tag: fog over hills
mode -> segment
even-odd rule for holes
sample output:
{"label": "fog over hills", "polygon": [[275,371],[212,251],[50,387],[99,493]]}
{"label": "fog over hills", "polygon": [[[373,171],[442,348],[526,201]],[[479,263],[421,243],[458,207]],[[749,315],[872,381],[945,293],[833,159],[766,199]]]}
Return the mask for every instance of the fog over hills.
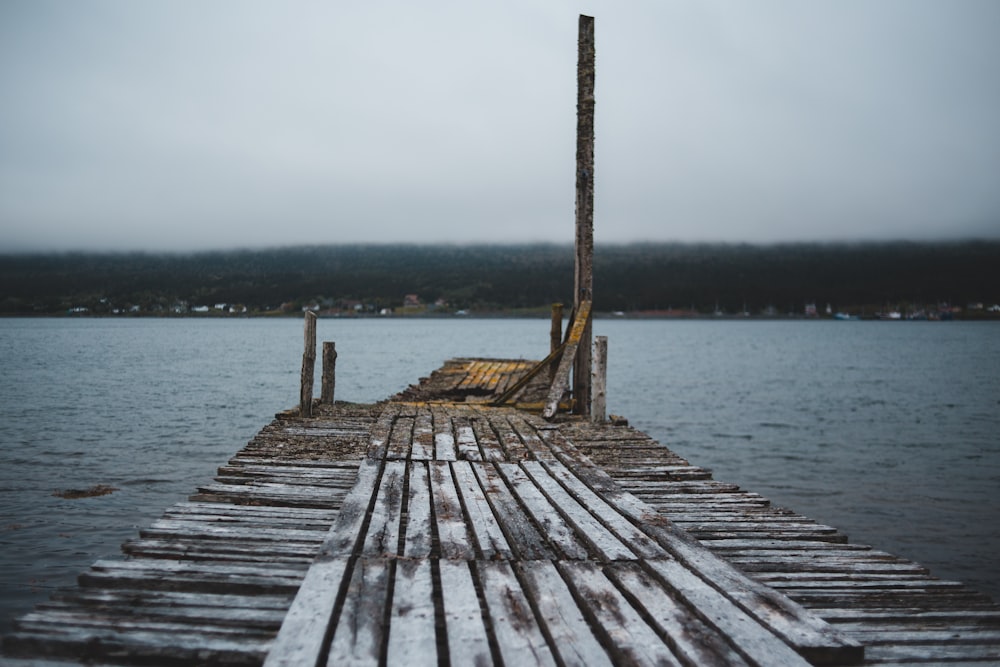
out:
{"label": "fog over hills", "polygon": [[[262,250],[213,251],[188,254],[114,253],[0,254],[0,313],[11,315],[54,314],[139,314],[156,315],[244,313],[297,312],[308,306],[329,314],[360,315],[391,311],[395,314],[485,313],[542,311],[554,302],[572,303],[573,248],[569,245],[368,245],[293,246]],[[964,241],[960,242],[748,245],[652,243],[598,246],[595,251],[595,309],[600,312],[644,313],[669,311],[706,314],[801,315],[809,304],[816,304],[821,316],[827,309],[868,316],[883,309],[911,311],[961,307],[960,317],[977,316],[970,304],[984,304],[983,315],[1000,299],[1000,241]]]}

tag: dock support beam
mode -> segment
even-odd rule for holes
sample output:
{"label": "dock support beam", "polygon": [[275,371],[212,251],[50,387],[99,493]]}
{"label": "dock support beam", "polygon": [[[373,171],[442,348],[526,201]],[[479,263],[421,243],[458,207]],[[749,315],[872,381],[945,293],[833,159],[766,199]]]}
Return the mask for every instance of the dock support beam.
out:
{"label": "dock support beam", "polygon": [[314,381],[314,370],[316,358],[316,324],[317,318],[315,313],[307,310],[304,320],[304,349],[300,381],[300,417],[312,417],[312,404]]}
{"label": "dock support beam", "polygon": [[337,355],[335,347],[335,342],[325,341],[322,348],[322,367],[321,390],[321,403],[327,405],[334,405],[335,381],[335,371]]}
{"label": "dock support beam", "polygon": [[596,336],[594,344],[594,352],[592,378],[592,394],[591,421],[603,424],[606,420],[606,395],[607,373],[607,336]]}
{"label": "dock support beam", "polygon": [[[583,301],[593,301],[593,221],[595,70],[594,18],[580,14],[578,40],[578,80],[576,172],[576,215],[574,305],[577,313]],[[585,415],[589,413],[591,400],[591,353],[592,327],[588,320],[579,346],[574,366],[574,412]]]}

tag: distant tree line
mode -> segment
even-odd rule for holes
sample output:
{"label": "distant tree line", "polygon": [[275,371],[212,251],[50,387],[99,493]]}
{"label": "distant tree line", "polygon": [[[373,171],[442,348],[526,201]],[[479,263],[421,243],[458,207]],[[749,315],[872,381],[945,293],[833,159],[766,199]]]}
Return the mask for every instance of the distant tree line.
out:
{"label": "distant tree line", "polygon": [[[405,297],[414,294],[421,304],[436,312],[489,312],[543,309],[553,302],[572,303],[573,250],[570,245],[344,245],[169,254],[135,253],[0,254],[0,313],[14,315],[67,313],[182,314],[226,304],[234,313],[295,312],[305,307],[359,314],[395,309],[424,313]],[[1000,300],[1000,241],[971,241],[946,243],[784,244],[772,245],[690,244],[651,243],[598,246],[595,252],[595,310],[631,313],[668,311],[801,314],[807,303],[853,313],[903,305],[991,305]]]}

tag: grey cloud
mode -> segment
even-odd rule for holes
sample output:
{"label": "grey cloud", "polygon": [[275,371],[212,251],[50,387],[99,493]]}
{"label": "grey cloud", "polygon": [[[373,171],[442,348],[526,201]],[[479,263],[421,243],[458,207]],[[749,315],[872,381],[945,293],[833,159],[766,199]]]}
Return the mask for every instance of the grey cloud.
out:
{"label": "grey cloud", "polygon": [[[569,3],[511,3],[495,8],[467,2],[398,3],[255,2],[137,3],[120,0],[5,2],[0,11],[0,250],[32,248],[180,249],[341,241],[567,241],[572,238],[575,107],[576,8]],[[917,0],[789,2],[597,2],[583,8],[597,17],[597,236],[603,242],[655,239],[754,241],[998,236],[1000,209],[1000,86],[993,70],[1000,59],[1000,6],[989,0]]]}

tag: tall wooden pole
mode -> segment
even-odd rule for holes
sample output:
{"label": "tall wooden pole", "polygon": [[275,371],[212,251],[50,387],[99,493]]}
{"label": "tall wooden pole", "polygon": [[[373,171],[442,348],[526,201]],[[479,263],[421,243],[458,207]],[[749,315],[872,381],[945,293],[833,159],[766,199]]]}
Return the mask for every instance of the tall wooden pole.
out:
{"label": "tall wooden pole", "polygon": [[[577,108],[576,189],[575,286],[574,303],[576,312],[580,312],[580,302],[593,299],[593,224],[595,63],[594,18],[582,14],[579,18],[578,47],[578,97]],[[589,321],[579,346],[574,368],[574,411],[578,414],[589,414],[591,399],[591,354],[592,328]]]}

